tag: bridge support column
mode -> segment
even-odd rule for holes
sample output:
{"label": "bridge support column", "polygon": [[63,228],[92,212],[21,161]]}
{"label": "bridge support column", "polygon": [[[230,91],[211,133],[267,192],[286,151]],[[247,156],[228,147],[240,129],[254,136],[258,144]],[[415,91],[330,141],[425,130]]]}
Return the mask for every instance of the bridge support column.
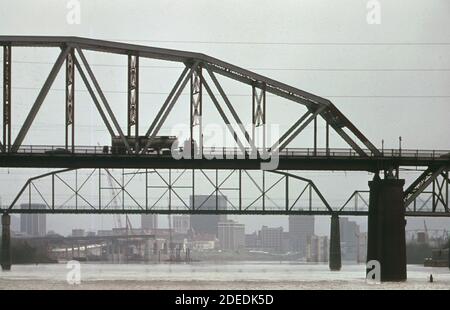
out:
{"label": "bridge support column", "polygon": [[335,271],[339,271],[342,265],[341,262],[341,254],[340,235],[340,231],[339,216],[336,214],[332,214],[331,221],[330,235],[329,256],[329,266],[330,270]]}
{"label": "bridge support column", "polygon": [[11,269],[11,256],[10,235],[10,224],[11,220],[9,214],[4,214],[3,213],[1,223],[2,221],[2,233],[1,254],[1,266],[3,271],[7,271]]}
{"label": "bridge support column", "polygon": [[406,181],[399,179],[381,179],[377,174],[373,180],[369,182],[370,191],[368,225],[368,240],[367,261],[375,260],[380,263],[380,269],[381,281],[405,281],[407,278],[406,263],[405,220],[405,213],[403,199],[403,186]]}

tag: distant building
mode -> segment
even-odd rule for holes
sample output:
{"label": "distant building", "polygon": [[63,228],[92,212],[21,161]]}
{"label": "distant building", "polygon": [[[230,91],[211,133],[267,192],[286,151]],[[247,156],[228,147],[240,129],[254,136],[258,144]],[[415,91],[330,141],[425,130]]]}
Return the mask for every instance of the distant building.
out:
{"label": "distant building", "polygon": [[[216,237],[218,234],[218,223],[221,221],[226,221],[226,215],[210,214],[212,215],[190,215],[190,228],[193,230],[194,234],[214,234]],[[227,202],[225,197],[212,195],[211,196],[205,195],[196,195],[194,196],[190,196],[190,207],[200,210],[216,210],[216,206],[218,210],[227,210]]]}
{"label": "distant building", "polygon": [[359,249],[358,242],[358,236],[360,233],[359,225],[353,221],[349,221],[349,219],[345,217],[340,217],[340,235],[342,256],[342,260],[347,261],[352,261],[356,262],[358,259],[358,253]]}
{"label": "distant building", "polygon": [[146,215],[141,215],[141,228],[144,230],[148,230],[157,229],[158,227],[158,219],[157,214],[144,214]]}
{"label": "distant building", "polygon": [[84,237],[85,235],[85,230],[83,229],[72,229],[72,233],[71,236],[74,237]]}
{"label": "distant building", "polygon": [[289,232],[283,232],[282,235],[281,247],[281,251],[285,253],[290,252],[291,252],[291,240]]}
{"label": "distant building", "polygon": [[308,237],[307,244],[307,261],[310,262],[328,262],[329,252],[329,248],[328,237],[326,236],[319,236],[313,235]]}
{"label": "distant building", "polygon": [[[46,236],[46,214],[20,214],[20,232],[30,236]],[[47,205],[43,204],[21,204],[20,209],[31,209],[35,210],[40,209],[45,209]]]}
{"label": "distant building", "polygon": [[240,224],[232,220],[228,220],[226,221],[218,223],[218,237],[221,250],[237,250],[245,247],[245,224]]}
{"label": "distant building", "polygon": [[314,216],[290,215],[289,218],[289,226],[290,246],[293,251],[298,252],[304,257],[306,256],[307,252],[307,243],[308,237],[314,235],[315,220]]}
{"label": "distant building", "polygon": [[358,248],[357,263],[364,263],[366,262],[367,252],[367,244],[368,236],[367,232],[365,232],[359,234],[357,240],[358,238]]}
{"label": "distant building", "polygon": [[[20,232],[20,218],[18,216],[12,215],[11,216],[11,224],[10,228],[12,232]],[[1,227],[1,222],[0,225]]]}
{"label": "distant building", "polygon": [[248,249],[256,249],[260,247],[260,241],[257,233],[255,231],[254,233],[245,235],[245,247]]}
{"label": "distant building", "polygon": [[112,236],[113,234],[112,230],[98,230],[97,232],[97,236],[103,237],[104,236]]}
{"label": "distant building", "polygon": [[188,215],[174,215],[173,218],[173,226],[174,232],[184,234],[188,233],[188,232],[190,228],[190,216]]}
{"label": "distant building", "polygon": [[262,226],[260,233],[261,245],[263,249],[275,252],[281,252],[282,250],[282,242],[283,228],[281,227],[271,228],[273,227]]}

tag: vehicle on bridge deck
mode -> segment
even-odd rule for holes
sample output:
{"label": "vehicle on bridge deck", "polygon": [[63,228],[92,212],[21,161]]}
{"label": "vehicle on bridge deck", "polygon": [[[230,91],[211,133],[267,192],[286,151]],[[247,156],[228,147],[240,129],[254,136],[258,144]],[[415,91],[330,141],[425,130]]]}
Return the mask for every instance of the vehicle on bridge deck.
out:
{"label": "vehicle on bridge deck", "polygon": [[[170,154],[172,147],[178,148],[178,140],[176,136],[156,136],[151,139],[145,152],[148,153],[166,154]],[[138,151],[143,150],[146,146],[150,138],[146,136],[138,136],[136,141],[136,136],[125,136],[126,139],[132,151],[136,151],[136,147]],[[112,136],[111,153],[114,154],[126,154],[127,150],[125,144],[120,136]],[[106,145],[103,149],[103,153],[109,153],[108,147]]]}
{"label": "vehicle on bridge deck", "polygon": [[71,154],[71,153],[68,149],[62,148],[54,148],[56,149],[47,150],[46,149],[45,154]]}

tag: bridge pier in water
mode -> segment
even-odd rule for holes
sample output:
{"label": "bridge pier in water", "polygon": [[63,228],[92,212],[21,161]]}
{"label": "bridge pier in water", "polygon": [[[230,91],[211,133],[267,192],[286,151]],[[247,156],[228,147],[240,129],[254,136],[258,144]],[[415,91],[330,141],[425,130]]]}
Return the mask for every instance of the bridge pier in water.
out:
{"label": "bridge pier in water", "polygon": [[405,281],[407,278],[406,263],[405,218],[405,212],[403,200],[403,186],[405,181],[401,179],[387,178],[381,179],[377,173],[373,180],[369,182],[370,192],[368,222],[368,238],[367,261],[375,260],[380,263],[380,281]]}
{"label": "bridge pier in water", "polygon": [[341,262],[341,256],[340,233],[340,228],[339,217],[337,214],[333,213],[331,218],[330,233],[329,257],[329,266],[330,270],[335,271],[339,271],[342,265]]}
{"label": "bridge pier in water", "polygon": [[1,266],[3,271],[7,271],[11,269],[11,256],[10,235],[10,227],[11,219],[9,214],[3,214],[1,219],[2,225],[2,233],[1,254]]}

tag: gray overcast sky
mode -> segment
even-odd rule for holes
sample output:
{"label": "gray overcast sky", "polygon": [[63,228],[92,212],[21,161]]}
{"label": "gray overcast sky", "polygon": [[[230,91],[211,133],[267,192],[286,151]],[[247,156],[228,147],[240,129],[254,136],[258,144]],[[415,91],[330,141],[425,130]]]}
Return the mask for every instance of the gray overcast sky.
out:
{"label": "gray overcast sky", "polygon": [[[23,0],[6,1],[0,0],[0,33],[6,35],[72,35],[137,43],[141,44],[202,52],[331,99],[378,147],[384,138],[386,148],[398,146],[398,136],[403,136],[403,148],[450,149],[449,121],[450,43],[450,2],[446,0],[414,1],[381,0],[381,25],[369,25],[366,21],[367,9],[365,0],[319,1],[249,1],[155,1],[81,0],[81,24],[72,26],[66,22],[68,1],[54,0],[27,1]],[[13,118],[23,120],[37,92],[50,68],[50,63],[57,53],[37,50],[31,55],[21,51],[14,54],[18,72],[13,78]],[[331,201],[341,202],[356,188],[367,188],[368,174],[327,174],[306,172],[307,177],[312,177]],[[61,106],[64,93],[53,90],[50,94],[36,121],[30,139],[44,143],[63,123]],[[78,110],[81,137],[89,144],[107,143],[104,127],[98,126],[96,116],[85,117],[92,111],[92,104],[83,102]],[[143,70],[141,78],[148,77],[148,82],[142,82],[141,91],[154,92],[165,92],[178,73],[176,69],[156,70]],[[9,201],[25,179],[28,171],[2,169],[0,177],[2,202]],[[95,68],[103,87],[109,90],[125,91],[124,68],[107,66]],[[300,116],[290,106],[269,97],[268,104],[273,110],[272,119],[285,129]],[[162,101],[165,96],[148,94],[142,96],[141,102],[146,101],[149,115]],[[126,64],[124,59],[91,55],[91,62],[99,64]],[[247,223],[255,228],[262,224],[286,225],[285,217],[275,218],[263,218],[256,224]],[[108,94],[111,104],[118,110],[123,106],[125,94]],[[235,101],[243,115],[250,102],[247,97],[235,97]],[[184,115],[181,108],[170,122],[177,124]],[[243,93],[246,89],[230,84],[230,92]],[[85,93],[77,95],[80,101],[88,101]],[[61,118],[55,122],[55,111],[60,111]],[[26,65],[23,61],[44,62]],[[333,146],[344,146],[339,140]],[[61,87],[62,79],[53,88]],[[166,77],[169,83],[162,84]]]}

